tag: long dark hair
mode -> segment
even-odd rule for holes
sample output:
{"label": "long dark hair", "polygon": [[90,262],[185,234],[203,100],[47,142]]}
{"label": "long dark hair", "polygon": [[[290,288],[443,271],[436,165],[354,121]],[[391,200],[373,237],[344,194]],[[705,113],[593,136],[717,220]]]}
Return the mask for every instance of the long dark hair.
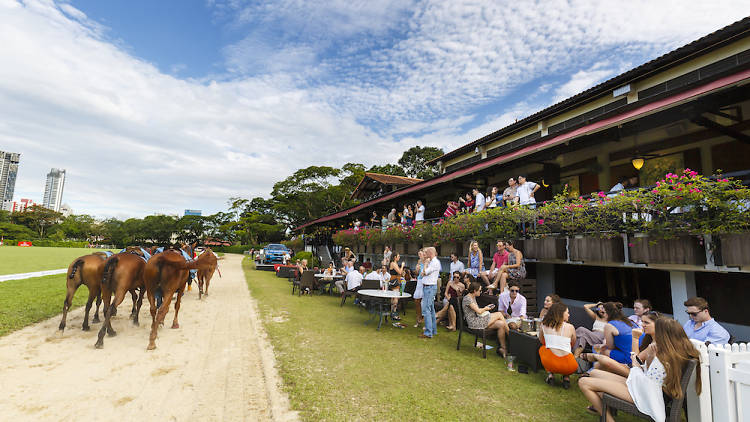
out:
{"label": "long dark hair", "polygon": [[[653,337],[649,334],[645,334],[639,346],[639,352],[642,352],[644,350],[653,342]],[[651,311],[643,314],[642,319],[646,318],[650,320],[655,324],[657,320],[663,317],[661,314],[655,311]]]}
{"label": "long dark hair", "polygon": [[564,313],[568,308],[565,304],[558,302],[551,305],[546,314],[542,322],[543,325],[551,328],[555,330],[559,329],[563,325],[564,321]]}
{"label": "long dark hair", "polygon": [[607,314],[608,322],[615,320],[621,321],[625,323],[631,327],[635,327],[635,324],[622,313],[623,304],[619,302],[605,302],[602,306]]}
{"label": "long dark hair", "polygon": [[[670,397],[678,399],[682,397],[681,380],[683,369],[689,360],[699,360],[700,356],[698,351],[690,341],[680,323],[670,318],[661,318],[655,322],[655,340],[658,346],[656,353],[657,357],[664,367],[666,374],[662,388]],[[700,365],[696,366],[696,381],[695,388],[698,395],[701,391],[701,382]]]}

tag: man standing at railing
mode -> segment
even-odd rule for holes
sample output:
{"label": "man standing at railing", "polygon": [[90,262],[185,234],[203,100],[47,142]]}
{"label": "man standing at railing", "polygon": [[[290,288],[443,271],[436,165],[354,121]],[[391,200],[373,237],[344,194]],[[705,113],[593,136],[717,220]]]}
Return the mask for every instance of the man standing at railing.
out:
{"label": "man standing at railing", "polygon": [[709,341],[712,344],[720,345],[727,344],[730,339],[729,333],[711,317],[708,307],[707,301],[701,297],[693,297],[684,302],[686,308],[686,312],[690,318],[683,327],[688,337],[703,342]]}
{"label": "man standing at railing", "polygon": [[422,202],[421,200],[418,200],[416,204],[416,208],[415,219],[416,223],[420,223],[424,222],[425,207]]}
{"label": "man standing at railing", "polygon": [[423,333],[418,337],[423,338],[432,338],[436,333],[436,319],[434,303],[437,290],[437,282],[441,269],[441,264],[437,257],[436,249],[433,247],[423,249],[429,261],[422,271],[423,296],[421,304],[425,327]]}
{"label": "man standing at railing", "polygon": [[485,209],[486,204],[486,200],[484,195],[482,194],[478,188],[474,188],[473,190],[473,194],[475,198],[475,205],[474,212],[476,213],[481,211]]}
{"label": "man standing at railing", "polygon": [[516,190],[516,193],[519,199],[519,204],[524,205],[531,206],[535,204],[536,202],[534,195],[535,193],[540,187],[539,185],[533,182],[527,181],[526,176],[518,176],[518,186]]}
{"label": "man standing at railing", "polygon": [[515,179],[511,177],[508,180],[508,186],[503,192],[503,199],[506,203],[507,207],[515,204],[518,202],[517,189],[517,185]]}

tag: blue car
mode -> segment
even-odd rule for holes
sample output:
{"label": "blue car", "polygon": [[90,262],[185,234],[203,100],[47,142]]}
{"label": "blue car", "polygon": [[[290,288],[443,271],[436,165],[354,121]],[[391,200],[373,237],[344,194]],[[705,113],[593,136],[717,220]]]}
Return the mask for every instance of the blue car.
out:
{"label": "blue car", "polygon": [[264,253],[262,259],[262,263],[267,264],[278,263],[282,263],[284,255],[289,252],[286,246],[279,244],[269,244],[264,247]]}

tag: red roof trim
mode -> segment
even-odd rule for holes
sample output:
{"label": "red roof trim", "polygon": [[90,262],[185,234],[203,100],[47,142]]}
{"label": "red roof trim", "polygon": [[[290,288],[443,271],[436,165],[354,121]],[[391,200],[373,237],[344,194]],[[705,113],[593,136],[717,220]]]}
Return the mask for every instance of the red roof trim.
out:
{"label": "red roof trim", "polygon": [[528,146],[504,155],[480,162],[472,166],[461,169],[399,190],[340,212],[319,218],[299,226],[295,230],[301,229],[314,224],[332,220],[342,217],[378,203],[386,201],[442,182],[449,181],[473,172],[479,170],[514,159],[532,152],[559,144],[585,134],[603,129],[607,126],[622,122],[673,104],[741,81],[750,78],[750,69],[713,81],[704,85],[696,87],[673,96],[652,102],[618,115],[613,116],[552,138],[542,142]]}

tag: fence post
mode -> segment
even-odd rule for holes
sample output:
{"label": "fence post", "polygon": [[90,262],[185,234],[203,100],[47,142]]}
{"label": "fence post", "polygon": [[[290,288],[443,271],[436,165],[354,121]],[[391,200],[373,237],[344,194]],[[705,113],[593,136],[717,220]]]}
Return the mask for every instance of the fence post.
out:
{"label": "fence post", "polygon": [[728,356],[731,352],[727,344],[727,349],[720,346],[710,345],[708,349],[710,364],[710,373],[711,395],[713,417],[713,421],[736,422],[733,409],[735,409],[734,398],[729,379],[729,371],[731,364]]}
{"label": "fence post", "polygon": [[710,371],[708,349],[704,343],[696,340],[691,340],[695,348],[699,351],[700,359],[699,363],[701,376],[701,394],[697,396],[694,388],[697,371],[694,372],[691,378],[686,399],[688,420],[692,422],[709,422],[713,420],[711,397]]}

